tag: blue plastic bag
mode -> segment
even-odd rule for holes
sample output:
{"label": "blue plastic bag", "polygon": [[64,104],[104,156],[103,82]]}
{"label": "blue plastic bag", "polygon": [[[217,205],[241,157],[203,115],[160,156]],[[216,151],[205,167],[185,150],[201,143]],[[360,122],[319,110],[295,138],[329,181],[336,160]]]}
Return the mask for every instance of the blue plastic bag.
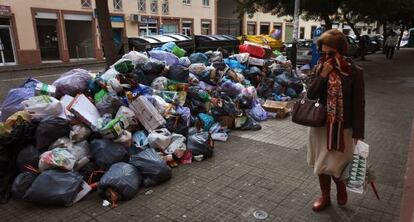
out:
{"label": "blue plastic bag", "polygon": [[170,65],[168,66],[175,65],[179,64],[179,58],[173,54],[172,53],[158,50],[151,50],[150,52],[149,50],[150,57],[157,60],[165,62],[165,64]]}
{"label": "blue plastic bag", "polygon": [[161,46],[161,50],[168,52],[172,52],[173,48],[176,46],[175,42],[168,42],[166,43]]}
{"label": "blue plastic bag", "polygon": [[249,113],[252,118],[257,121],[265,121],[267,118],[267,113],[260,104],[259,102],[255,101],[252,109],[250,109]]}
{"label": "blue plastic bag", "polygon": [[214,118],[211,116],[207,114],[203,113],[199,113],[198,118],[199,116],[199,119],[203,122],[204,128],[205,131],[209,131],[209,130],[213,125],[215,122],[214,123]]}
{"label": "blue plastic bag", "polygon": [[244,71],[246,68],[246,66],[240,63],[236,60],[230,59],[224,59],[224,63],[228,66],[230,66],[228,67],[236,72],[244,72]]}
{"label": "blue plastic bag", "polygon": [[35,94],[35,85],[40,82],[39,81],[35,79],[29,78],[18,88],[12,89],[10,90],[1,107],[1,120],[2,122],[6,121],[8,117],[9,117],[15,113],[24,109],[24,106],[20,103],[34,96]]}
{"label": "blue plastic bag", "polygon": [[205,63],[203,64],[208,65],[209,61],[208,63],[208,58],[205,54],[201,53],[192,53],[189,57],[189,58],[192,64],[193,63]]}

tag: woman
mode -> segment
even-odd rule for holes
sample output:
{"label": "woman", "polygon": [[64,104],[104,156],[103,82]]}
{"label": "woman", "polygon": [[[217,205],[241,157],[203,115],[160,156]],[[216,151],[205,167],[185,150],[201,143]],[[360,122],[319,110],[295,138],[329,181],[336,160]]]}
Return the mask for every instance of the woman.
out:
{"label": "woman", "polygon": [[335,28],[322,34],[317,43],[321,56],[319,61],[313,72],[313,78],[310,82],[307,95],[312,100],[319,99],[321,103],[326,104],[327,110],[327,121],[325,127],[310,128],[307,162],[314,167],[314,173],[318,175],[322,195],[313,205],[313,211],[320,211],[330,204],[330,199],[331,177],[336,184],[337,192],[337,201],[340,206],[345,205],[347,201],[347,196],[345,183],[339,179],[344,168],[352,159],[355,145],[357,141],[364,139],[364,120],[365,110],[364,82],[362,69],[358,67],[349,59],[345,59],[344,56],[348,49],[346,36]]}

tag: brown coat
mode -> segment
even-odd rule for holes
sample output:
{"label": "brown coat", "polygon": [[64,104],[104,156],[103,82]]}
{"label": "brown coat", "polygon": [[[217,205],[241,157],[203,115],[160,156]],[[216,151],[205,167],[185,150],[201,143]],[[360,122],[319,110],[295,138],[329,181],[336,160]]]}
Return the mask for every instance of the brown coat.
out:
{"label": "brown coat", "polygon": [[[365,93],[364,84],[363,69],[355,64],[351,60],[351,71],[348,76],[341,75],[342,89],[343,93],[344,111],[344,128],[352,128],[352,137],[359,139],[364,139],[365,119]],[[319,76],[316,72],[313,73],[314,77],[310,82],[307,94],[308,98],[314,100],[318,98],[320,99],[320,102],[326,104],[327,96],[327,86],[328,78],[324,78]]]}

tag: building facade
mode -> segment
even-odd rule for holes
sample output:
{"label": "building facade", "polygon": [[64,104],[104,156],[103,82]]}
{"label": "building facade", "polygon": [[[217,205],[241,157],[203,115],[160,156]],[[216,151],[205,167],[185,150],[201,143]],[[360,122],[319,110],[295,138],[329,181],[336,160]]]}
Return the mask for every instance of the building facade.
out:
{"label": "building facade", "polygon": [[[246,14],[240,15],[235,11],[237,4],[236,0],[219,0],[217,4],[218,12],[217,18],[218,32],[220,34],[228,34],[237,36],[242,35],[250,35],[269,34],[274,29],[278,29],[282,31],[282,41],[291,41],[293,33],[293,18],[288,16],[280,17],[269,13],[257,12],[251,17]],[[316,27],[322,25],[317,21],[306,21],[300,18],[299,39],[311,39],[313,31]]]}
{"label": "building facade", "polygon": [[[103,60],[103,52],[95,8],[95,0],[53,0],[49,1],[39,0],[1,0],[0,5],[0,65],[27,64],[35,64],[53,62],[67,62],[91,59]],[[183,33],[188,35],[197,34],[216,34],[216,6],[217,0],[108,0],[115,45],[120,46],[124,38],[142,35],[147,35],[171,33]]]}

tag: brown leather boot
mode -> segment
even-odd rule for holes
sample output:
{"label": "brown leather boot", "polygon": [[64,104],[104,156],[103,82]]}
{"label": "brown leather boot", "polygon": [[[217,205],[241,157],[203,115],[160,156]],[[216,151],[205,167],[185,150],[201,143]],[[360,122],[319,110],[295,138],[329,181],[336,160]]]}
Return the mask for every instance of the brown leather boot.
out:
{"label": "brown leather boot", "polygon": [[331,178],[329,175],[321,174],[319,176],[318,174],[319,180],[319,182],[321,190],[321,196],[313,205],[312,210],[316,211],[320,211],[324,209],[328,206],[330,205],[330,194],[331,182]]}
{"label": "brown leather boot", "polygon": [[339,180],[339,178],[336,178],[332,176],[332,178],[334,181],[336,185],[337,191],[337,201],[338,205],[342,206],[346,204],[347,202],[347,194],[346,185],[344,181]]}

